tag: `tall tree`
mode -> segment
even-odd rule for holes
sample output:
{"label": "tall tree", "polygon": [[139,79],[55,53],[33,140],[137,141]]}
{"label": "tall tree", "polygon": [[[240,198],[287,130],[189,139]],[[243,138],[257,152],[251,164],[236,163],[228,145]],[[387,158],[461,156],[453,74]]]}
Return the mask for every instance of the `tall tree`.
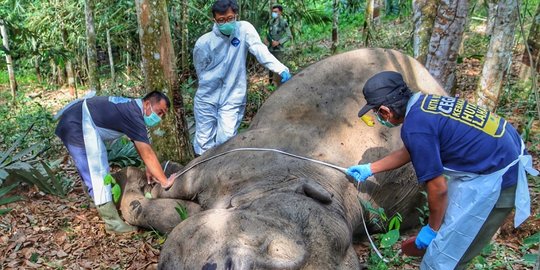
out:
{"label": "tall tree", "polygon": [[108,53],[110,69],[112,83],[114,84],[115,80],[115,76],[114,59],[112,49],[110,33],[110,29],[107,29],[106,32],[107,45],[108,49]]}
{"label": "tall tree", "polygon": [[429,44],[431,37],[437,11],[439,0],[412,0],[413,10],[414,32],[413,45],[414,57],[421,63],[425,65],[429,47]]}
{"label": "tall tree", "polygon": [[338,45],[339,41],[339,35],[338,37],[339,31],[339,8],[340,0],[333,0],[333,14],[332,33],[332,51],[334,54],[337,50]]}
{"label": "tall tree", "polygon": [[429,71],[441,84],[445,90],[449,93],[453,90],[455,83],[455,69],[457,64],[457,60],[459,48],[462,39],[468,11],[468,0],[442,0],[439,4],[431,37],[425,66]]}
{"label": "tall tree", "polygon": [[148,92],[155,90],[163,91],[173,101],[172,116],[166,118],[165,123],[160,126],[163,131],[161,136],[154,136],[154,140],[153,144],[162,158],[177,160],[182,163],[185,163],[193,158],[193,150],[189,138],[189,132],[183,106],[183,101],[179,88],[173,47],[172,43],[167,9],[166,0],[135,0],[138,20],[140,45],[142,58],[142,70],[144,77],[145,90]]}
{"label": "tall tree", "polygon": [[188,47],[189,37],[189,5],[188,0],[182,0],[181,13],[181,69],[186,71],[189,67],[189,60],[190,55]]}
{"label": "tall tree", "polygon": [[365,15],[364,17],[365,19],[363,27],[364,42],[364,46],[367,47],[369,46],[370,35],[371,33],[371,28],[373,24],[374,18],[374,13],[375,1],[373,0],[367,0],[366,2]]}
{"label": "tall tree", "polygon": [[496,108],[501,90],[505,81],[506,73],[510,67],[512,56],[512,51],[514,44],[514,40],[515,30],[518,19],[517,1],[513,0],[500,0],[497,4],[497,9],[492,33],[481,76],[476,94],[476,102],[492,110]]}
{"label": "tall tree", "polygon": [[86,31],[87,45],[87,55],[88,77],[89,89],[96,91],[98,95],[101,91],[99,79],[98,64],[97,45],[95,28],[94,23],[94,0],[84,0],[85,4]]}
{"label": "tall tree", "polygon": [[536,9],[536,13],[532,21],[527,40],[527,44],[530,51],[532,58],[532,62],[526,47],[524,51],[522,61],[526,67],[521,73],[529,74],[528,69],[535,67],[537,72],[540,72],[540,12],[540,3]]}
{"label": "tall tree", "polygon": [[17,88],[17,84],[14,69],[14,65],[10,50],[9,43],[9,38],[6,23],[1,17],[0,19],[0,33],[2,36],[2,43],[5,50],[5,55],[8,73],[10,83],[10,87],[13,99],[14,101],[16,97]]}

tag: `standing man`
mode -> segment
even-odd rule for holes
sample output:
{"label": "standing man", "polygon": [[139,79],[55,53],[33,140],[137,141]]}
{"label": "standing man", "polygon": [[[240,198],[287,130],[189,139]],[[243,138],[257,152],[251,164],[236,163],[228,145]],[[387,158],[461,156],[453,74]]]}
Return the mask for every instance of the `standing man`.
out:
{"label": "standing man", "polygon": [[248,50],[262,64],[267,68],[279,74],[283,83],[291,77],[288,69],[271,54],[266,46],[262,43],[258,33],[250,23],[245,21],[237,21],[238,6],[235,0],[218,0],[211,6],[215,24],[212,31],[201,36],[196,42],[193,54],[199,85],[194,100],[194,111],[196,126],[194,142],[194,148],[196,155],[200,155],[209,149],[223,143],[235,135],[243,117],[246,103],[246,62]]}
{"label": "standing man", "polygon": [[530,200],[526,175],[526,171],[533,175],[539,174],[532,166],[532,159],[525,149],[523,141],[517,132],[507,121],[483,108],[476,106],[458,98],[412,93],[403,80],[401,74],[391,71],[385,71],[377,74],[369,79],[364,86],[363,91],[367,103],[357,115],[361,116],[372,110],[381,124],[387,127],[395,127],[402,124],[401,135],[405,147],[375,162],[350,167],[347,172],[359,182],[365,181],[370,175],[398,168],[411,161],[415,170],[419,183],[425,184],[429,209],[429,223],[423,227],[416,238],[415,245],[420,249],[427,249],[421,264],[421,269],[465,269],[467,265],[483,248],[515,207],[516,211],[514,223],[517,228],[530,214]]}
{"label": "standing man", "polygon": [[109,172],[107,152],[103,141],[111,141],[125,135],[132,140],[141,158],[146,166],[147,181],[154,179],[164,188],[171,187],[176,175],[166,178],[157,157],[150,144],[147,128],[157,125],[166,114],[170,106],[170,102],[167,96],[160,92],[154,90],[142,99],[131,99],[119,97],[93,97],[72,103],[61,110],[57,116],[61,117],[55,132],[62,141],[73,159],[80,175],[97,208],[99,214],[105,222],[105,230],[120,233],[135,231],[136,227],[127,224],[120,218],[115,205],[112,200],[111,185],[104,185],[104,178]]}
{"label": "standing man", "polygon": [[[284,57],[285,53],[284,44],[292,38],[290,28],[286,20],[282,17],[283,7],[280,5],[274,5],[272,8],[271,19],[269,22],[268,33],[265,40],[265,44],[268,44],[269,50],[279,61],[283,62]],[[271,84],[275,82],[277,87],[281,84],[278,75],[271,70],[269,72],[269,80]]]}

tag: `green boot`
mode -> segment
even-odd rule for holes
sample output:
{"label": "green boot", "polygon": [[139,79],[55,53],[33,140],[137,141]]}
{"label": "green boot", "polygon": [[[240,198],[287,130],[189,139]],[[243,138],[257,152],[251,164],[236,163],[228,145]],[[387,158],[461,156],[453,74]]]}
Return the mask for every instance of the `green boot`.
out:
{"label": "green boot", "polygon": [[124,222],[120,217],[115,205],[112,201],[105,204],[96,207],[100,216],[105,222],[105,227],[106,231],[110,232],[119,233],[126,233],[130,232],[137,231],[137,227],[132,226]]}

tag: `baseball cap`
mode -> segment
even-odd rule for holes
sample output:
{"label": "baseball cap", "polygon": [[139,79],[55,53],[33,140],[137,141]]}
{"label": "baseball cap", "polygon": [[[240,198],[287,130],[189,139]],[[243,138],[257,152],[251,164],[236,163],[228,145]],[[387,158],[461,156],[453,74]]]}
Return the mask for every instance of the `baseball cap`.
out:
{"label": "baseball cap", "polygon": [[384,71],[376,74],[367,80],[363,88],[363,93],[367,104],[359,110],[358,116],[361,117],[370,110],[379,106],[392,104],[397,101],[409,96],[410,91],[405,83],[401,74],[394,71]]}

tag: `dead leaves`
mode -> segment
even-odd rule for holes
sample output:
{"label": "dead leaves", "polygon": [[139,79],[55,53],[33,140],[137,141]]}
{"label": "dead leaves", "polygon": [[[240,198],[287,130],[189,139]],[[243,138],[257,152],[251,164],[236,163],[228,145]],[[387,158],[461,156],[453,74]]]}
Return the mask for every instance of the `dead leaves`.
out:
{"label": "dead leaves", "polygon": [[[0,269],[56,269],[60,268],[69,269],[155,269],[159,258],[159,245],[156,238],[149,233],[141,230],[138,234],[124,235],[109,234],[105,232],[103,223],[97,214],[95,208],[88,206],[92,204],[80,187],[76,187],[66,199],[62,199],[38,193],[31,188],[24,191],[17,191],[27,199],[13,205],[14,211],[0,217]],[[76,186],[81,186],[79,180]]]}

